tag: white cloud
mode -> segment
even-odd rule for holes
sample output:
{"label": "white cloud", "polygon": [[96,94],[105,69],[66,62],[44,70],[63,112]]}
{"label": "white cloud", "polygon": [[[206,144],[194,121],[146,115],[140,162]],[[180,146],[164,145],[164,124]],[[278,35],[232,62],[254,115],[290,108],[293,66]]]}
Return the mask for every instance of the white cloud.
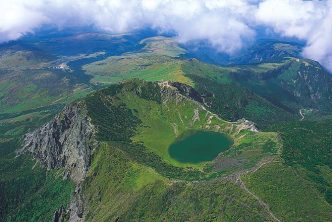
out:
{"label": "white cloud", "polygon": [[149,13],[143,12],[145,20],[148,24],[163,30],[170,30],[175,31],[178,35],[178,40],[181,42],[185,42],[197,40],[207,40],[220,51],[232,53],[241,48],[242,48],[244,41],[252,39],[254,36],[254,31],[249,26],[245,20],[244,17],[252,14],[251,7],[246,1],[238,0],[233,1],[215,0],[204,1],[196,0],[179,0],[177,1],[159,1],[158,5],[154,2],[153,7],[145,6],[149,8]]}
{"label": "white cloud", "polygon": [[332,1],[329,1],[323,19],[320,21],[313,27],[312,32],[308,36],[308,40],[307,45],[303,52],[304,56],[308,57],[321,62],[324,65],[330,70],[332,71],[332,39],[331,41],[332,35]]}
{"label": "white cloud", "polygon": [[330,40],[332,33],[332,0],[318,1],[286,0],[162,0],[40,0],[0,0],[0,42],[16,39],[44,25],[53,25],[65,28],[69,26],[80,26],[92,25],[98,28],[114,33],[122,33],[145,27],[150,27],[165,31],[174,31],[177,35],[179,41],[184,42],[199,40],[205,40],[222,52],[233,53],[240,49],[249,41],[253,40],[255,36],[255,28],[262,25],[284,36],[295,37],[306,41],[307,45],[304,51],[304,55],[317,60],[321,62],[332,70],[332,44]]}
{"label": "white cloud", "polygon": [[33,1],[32,4],[26,5],[26,2],[22,1],[17,1],[17,4],[8,4],[8,1],[0,0],[0,11],[1,15],[0,24],[0,41],[5,41],[18,38],[27,33],[33,31],[33,29],[38,27],[42,24],[47,21],[47,17],[44,16],[42,12],[38,9],[40,2],[36,1]]}
{"label": "white cloud", "polygon": [[293,37],[304,38],[308,35],[312,28],[315,23],[321,19],[322,15],[322,7],[316,7],[315,2],[298,0],[266,0],[260,4],[257,10],[256,15],[257,22],[260,22],[268,26],[272,27],[275,31],[284,35]]}
{"label": "white cloud", "polygon": [[164,31],[175,31],[178,35],[178,39],[183,42],[195,40],[207,40],[220,51],[231,53],[239,49],[243,46],[243,40],[251,39],[254,35],[254,31],[250,28],[244,18],[249,14],[252,14],[251,4],[244,0],[225,1],[227,0],[209,0],[205,1],[199,0],[115,0],[26,0],[0,0],[0,13],[9,12],[4,14],[5,18],[0,21],[0,41],[15,39],[43,25],[55,25],[60,27],[64,27],[70,25],[93,25],[98,28],[115,33],[121,33],[144,27],[152,27]]}
{"label": "white cloud", "polygon": [[272,28],[276,32],[289,37],[295,37],[306,41],[307,45],[303,52],[303,56],[319,61],[332,71],[332,43],[331,39],[332,35],[332,0],[322,1],[283,0],[266,0],[259,4],[259,6],[256,12],[256,22],[260,23]]}

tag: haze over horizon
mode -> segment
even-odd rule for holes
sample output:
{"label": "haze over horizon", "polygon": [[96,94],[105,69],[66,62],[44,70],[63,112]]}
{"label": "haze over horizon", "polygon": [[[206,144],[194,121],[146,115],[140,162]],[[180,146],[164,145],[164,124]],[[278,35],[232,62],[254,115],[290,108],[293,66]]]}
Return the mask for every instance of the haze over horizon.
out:
{"label": "haze over horizon", "polygon": [[[149,28],[162,32],[174,32],[178,41],[183,44],[194,41],[207,40],[211,46],[220,52],[233,54],[263,35],[268,36],[275,35],[297,39],[305,42],[303,56],[320,62],[331,71],[332,67],[332,43],[329,39],[332,35],[332,0],[317,1],[287,0],[236,0],[232,1],[220,0],[208,0],[204,1],[196,0],[130,0],[125,2],[120,0],[75,0],[71,1],[61,0],[14,0],[10,1],[0,0],[0,10],[2,17],[0,24],[0,43],[18,39],[29,33],[34,33],[37,29],[47,26],[54,26],[62,30],[72,27],[82,27],[91,26],[97,29],[114,34]],[[258,28],[264,32],[257,32]]]}

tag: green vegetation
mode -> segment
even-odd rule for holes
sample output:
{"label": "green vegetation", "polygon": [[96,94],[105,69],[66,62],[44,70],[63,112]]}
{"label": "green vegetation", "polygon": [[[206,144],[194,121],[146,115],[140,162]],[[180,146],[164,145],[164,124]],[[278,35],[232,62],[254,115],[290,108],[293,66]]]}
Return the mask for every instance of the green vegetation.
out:
{"label": "green vegetation", "polygon": [[269,130],[279,131],[283,142],[283,147],[281,155],[284,163],[275,163],[267,166],[250,175],[245,177],[245,182],[250,190],[251,190],[263,199],[277,215],[280,218],[284,221],[292,221],[296,220],[307,221],[327,221],[332,217],[331,212],[332,206],[331,153],[331,119],[328,118],[323,120],[307,121],[295,121],[273,125]]}
{"label": "green vegetation", "polygon": [[292,166],[300,165],[306,169],[306,174],[309,180],[314,183],[316,187],[325,197],[326,201],[332,204],[332,184],[328,173],[332,167],[332,154],[331,150],[332,144],[332,137],[331,133],[332,119],[326,119],[325,120],[307,121],[298,121],[281,124],[277,124],[272,127],[272,129],[279,131],[283,140],[284,148],[281,156],[285,161],[286,164]]}
{"label": "green vegetation", "polygon": [[126,141],[134,134],[135,126],[140,122],[133,114],[130,110],[126,108],[124,104],[114,105],[106,100],[108,99],[106,97],[104,102],[102,96],[97,96],[93,97],[87,97],[87,103],[89,114],[92,118],[94,125],[98,126],[98,138],[105,141]]}
{"label": "green vegetation", "polygon": [[264,98],[276,106],[292,114],[297,114],[299,110],[304,108],[309,109],[315,109],[322,113],[328,112],[331,108],[331,100],[330,96],[332,88],[331,89],[332,77],[328,72],[316,62],[309,60],[303,59],[287,58],[283,63],[272,64],[274,67],[269,64],[270,68],[262,71],[259,67],[265,66],[268,64],[263,64],[255,66],[249,66],[247,69],[235,74],[235,77],[240,84],[260,96]]}
{"label": "green vegetation", "polygon": [[[332,78],[317,62],[295,58],[299,51],[299,47],[284,43],[264,45],[264,49],[255,60],[262,59],[262,64],[222,67],[204,63],[197,60],[180,58],[186,53],[172,38],[155,37],[141,41],[142,49],[114,56],[101,52],[76,55],[52,57],[39,50],[21,48],[1,49],[0,74],[0,221],[49,221],[56,210],[68,204],[75,185],[71,181],[63,179],[62,169],[47,171],[28,156],[15,157],[23,135],[50,120],[65,104],[83,97],[93,124],[97,127],[97,138],[100,142],[100,147],[96,147],[87,177],[83,184],[86,221],[157,221],[161,220],[178,221],[271,221],[271,212],[282,221],[329,221],[332,216],[332,155],[332,122],[329,116],[322,118],[322,114],[331,114]],[[169,149],[181,136],[193,131],[204,131],[227,135],[234,143],[222,152],[218,151],[204,161],[182,161],[169,153]],[[133,43],[122,38],[104,35],[102,43],[107,44],[115,39],[115,43],[123,42],[122,48]],[[234,122],[242,118],[254,121],[263,132],[249,131],[245,122]],[[97,36],[99,34],[86,34],[66,41],[83,47],[81,40]],[[49,46],[44,42],[35,44],[53,52],[59,53],[58,46]],[[235,183],[240,173],[247,190]],[[90,94],[95,89],[100,88],[131,79]],[[270,209],[270,213],[258,200],[264,201]],[[263,160],[267,164],[253,170]],[[56,67],[61,61],[66,69]],[[64,51],[70,51],[72,47],[64,47]],[[156,81],[174,81],[178,83],[160,82]],[[89,59],[85,63],[78,59]],[[69,64],[70,60],[78,63]]]}
{"label": "green vegetation", "polygon": [[275,105],[242,86],[236,83],[235,73],[242,72],[241,70],[231,69],[226,70],[203,64],[197,61],[192,61],[186,64],[182,67],[187,76],[191,78],[195,83],[195,89],[205,97],[205,103],[210,104],[211,110],[222,117],[222,118],[234,121],[241,118],[245,118],[253,121],[260,127],[265,127],[276,121],[284,121],[292,118],[292,114]]}
{"label": "green vegetation", "polygon": [[[272,155],[279,151],[279,143],[276,134],[270,133],[254,133],[248,130],[241,130],[242,126],[230,123],[222,120],[191,99],[180,94],[177,89],[166,84],[163,86],[156,83],[146,82],[139,80],[132,80],[119,85],[115,85],[91,95],[86,100],[87,107],[93,123],[97,126],[99,139],[103,141],[111,142],[127,153],[133,159],[142,164],[152,167],[159,173],[169,178],[176,178],[186,180],[198,180],[216,177],[222,173],[234,171],[235,169],[251,167],[264,156]],[[213,171],[213,162],[209,161],[201,163],[183,163],[171,157],[169,153],[169,147],[176,141],[179,136],[193,130],[208,130],[214,132],[224,133],[230,136],[234,142],[234,146],[225,153],[225,156],[236,159],[240,156],[241,159],[245,159],[242,165],[235,167],[225,168],[221,171]],[[266,144],[271,144],[269,152],[266,151]]]}
{"label": "green vegetation", "polygon": [[178,47],[174,40],[168,38],[156,37],[145,39],[140,43],[146,46],[139,52],[133,53],[129,53],[119,56],[112,56],[104,60],[98,61],[84,66],[84,70],[93,77],[91,81],[94,84],[104,84],[117,83],[121,81],[136,78],[148,81],[164,81],[168,80],[192,84],[191,80],[185,76],[181,69],[183,62],[178,57],[185,52],[184,50]]}
{"label": "green vegetation", "polygon": [[274,125],[271,130],[279,131],[284,142],[284,147],[283,151],[282,156],[288,165],[300,164],[301,165],[308,168],[318,165],[326,165],[332,168],[332,154],[331,150],[332,144],[332,122],[331,118],[326,120],[318,121],[296,121],[287,123],[279,124]]}
{"label": "green vegetation", "polygon": [[137,163],[127,156],[125,152],[119,150],[117,145],[111,144],[102,144],[94,156],[91,168],[88,176],[84,183],[83,189],[86,199],[89,203],[87,207],[86,221],[153,221],[166,219],[172,221],[179,221],[188,220],[199,221],[203,220],[218,221],[235,221],[239,220],[252,221],[266,221],[270,219],[268,215],[257,202],[256,200],[232,183],[228,182],[214,181],[197,183],[173,182],[163,177],[150,168]]}
{"label": "green vegetation", "polygon": [[[71,195],[74,190],[74,184],[68,181],[63,181],[63,172],[53,173],[55,172],[50,172],[46,173],[44,169],[43,170],[39,169],[33,174],[29,174],[29,171],[25,172],[21,178],[16,177],[3,184],[4,188],[3,190],[5,194],[4,198],[19,201],[13,204],[15,205],[19,204],[19,207],[10,209],[5,221],[46,221],[53,217],[54,212],[62,206],[67,204],[69,202]],[[19,199],[21,194],[25,198]],[[25,188],[20,186],[24,184]]]}
{"label": "green vegetation", "polygon": [[48,172],[44,169],[36,162],[32,160],[30,156],[23,156],[17,157],[15,152],[20,146],[20,139],[23,134],[50,119],[53,114],[50,112],[42,111],[27,114],[12,118],[0,120],[0,211],[0,221],[47,221],[52,217],[54,212],[60,207],[67,204],[75,186],[70,181],[62,180],[63,174],[61,170]]}
{"label": "green vegetation", "polygon": [[244,181],[249,189],[257,195],[270,206],[271,211],[275,213],[277,217],[283,221],[329,221],[332,216],[332,205],[326,201],[313,182],[307,179],[306,172],[303,168],[295,166],[296,167],[290,167],[280,163],[274,163],[260,169],[254,173],[245,177]]}
{"label": "green vegetation", "polygon": [[149,184],[155,183],[157,181],[166,182],[168,181],[150,168],[132,161],[126,156],[124,152],[116,148],[117,146],[105,144],[101,145],[94,157],[92,163],[88,176],[84,183],[83,187],[84,193],[89,204],[88,212],[86,218],[89,221],[108,221],[113,218],[114,221],[114,215],[119,214],[125,210],[139,191]]}
{"label": "green vegetation", "polygon": [[84,85],[82,80],[78,80],[74,75],[65,71],[52,68],[54,58],[44,54],[38,50],[34,51],[26,50],[12,52],[9,48],[8,50],[3,50],[0,61],[0,113],[15,113],[25,111],[56,104],[65,104],[72,101],[77,97],[86,95],[91,89]]}

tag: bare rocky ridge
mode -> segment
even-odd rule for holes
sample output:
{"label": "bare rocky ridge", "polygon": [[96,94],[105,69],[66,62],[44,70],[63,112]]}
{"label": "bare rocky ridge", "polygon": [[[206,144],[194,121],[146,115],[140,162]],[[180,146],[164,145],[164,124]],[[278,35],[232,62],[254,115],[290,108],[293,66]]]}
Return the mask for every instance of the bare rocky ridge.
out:
{"label": "bare rocky ridge", "polygon": [[67,207],[62,207],[55,212],[53,216],[53,222],[68,221],[79,222],[84,220],[83,214],[84,208],[83,198],[81,190],[81,185],[89,168],[91,162],[91,158],[94,148],[98,147],[98,143],[95,137],[96,129],[92,124],[87,112],[86,105],[82,102],[77,102],[64,108],[62,112],[54,117],[51,121],[31,133],[25,135],[22,148],[18,153],[29,153],[48,169],[52,169],[61,168],[65,169],[65,178],[69,177],[75,182],[76,188],[70,202]]}
{"label": "bare rocky ridge", "polygon": [[70,202],[67,207],[61,206],[55,213],[54,211],[52,222],[62,222],[66,221],[75,222],[83,222],[85,221],[84,212],[84,203],[81,184],[77,185],[75,191],[72,196]]}
{"label": "bare rocky ridge", "polygon": [[238,127],[238,131],[245,130],[249,130],[254,132],[258,132],[258,128],[257,130],[255,123],[251,121],[247,120],[243,118],[241,119],[240,119],[236,122],[234,123],[237,123]]}
{"label": "bare rocky ridge", "polygon": [[211,107],[211,104],[207,102],[206,101],[206,96],[208,95],[201,94],[196,91],[196,90],[189,86],[181,83],[175,82],[170,82],[166,83],[173,87],[177,89],[178,92],[186,97],[198,102],[201,104],[202,104],[207,107]]}
{"label": "bare rocky ridge", "polygon": [[97,147],[97,142],[95,139],[95,128],[91,123],[90,118],[88,117],[86,108],[84,103],[78,102],[64,108],[64,109],[60,114],[56,115],[54,119],[31,133],[26,134],[24,138],[23,147],[18,153],[30,153],[48,169],[64,168],[66,171],[66,176],[68,176],[77,184],[83,180],[90,165],[93,148]]}

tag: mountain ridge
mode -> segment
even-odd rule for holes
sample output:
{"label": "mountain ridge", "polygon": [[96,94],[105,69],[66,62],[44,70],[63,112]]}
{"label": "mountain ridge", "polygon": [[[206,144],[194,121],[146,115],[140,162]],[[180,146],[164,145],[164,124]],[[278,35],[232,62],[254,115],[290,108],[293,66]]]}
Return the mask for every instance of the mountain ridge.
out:
{"label": "mountain ridge", "polygon": [[[141,145],[130,142],[129,137],[124,137],[120,134],[112,134],[113,129],[111,129],[110,133],[104,134],[109,130],[107,127],[99,124],[103,124],[95,120],[93,114],[91,117],[91,107],[89,111],[89,100],[92,101],[91,98],[95,98],[92,100],[95,102],[96,100],[95,96],[102,98],[104,104],[110,104],[106,107],[112,107],[109,111],[119,108],[111,104],[116,104],[120,107],[124,107],[126,104],[122,104],[122,100],[125,101],[128,97],[129,94],[133,94],[139,96],[136,98],[141,98],[145,101],[149,101],[153,104],[159,104],[166,109],[164,112],[168,113],[170,111],[166,111],[173,102],[176,104],[184,104],[184,100],[189,102],[188,108],[192,105],[200,107],[201,110],[207,113],[203,115],[201,114],[195,114],[202,112],[195,109],[191,111],[193,116],[188,119],[189,123],[189,127],[193,127],[196,121],[202,121],[199,119],[205,116],[207,122],[202,126],[202,130],[217,130],[217,132],[220,127],[224,128],[225,132],[229,133],[235,138],[239,136],[239,142],[246,137],[246,133],[250,135],[254,133],[258,133],[253,124],[249,122],[244,120],[234,123],[228,123],[221,121],[222,125],[208,126],[211,124],[216,124],[213,122],[220,120],[212,120],[215,118],[219,119],[219,117],[211,115],[210,117],[205,115],[210,115],[208,111],[204,111],[205,109],[204,104],[197,102],[199,101],[203,102],[203,99],[199,97],[197,93],[194,89],[189,86],[184,85],[179,83],[165,82],[159,83],[151,83],[138,80],[130,80],[132,81],[125,82],[121,84],[112,86],[108,88],[95,93],[87,97],[87,111],[83,111],[89,113],[92,122],[95,126],[91,129],[96,128],[96,136],[97,140],[104,142],[94,142],[95,147],[101,146],[105,147],[102,150],[106,148],[105,144],[104,140],[113,140],[112,145],[110,146],[121,147],[122,152],[128,153],[130,158],[134,158],[130,161],[136,161],[140,164],[146,165],[154,170],[160,175],[166,176],[167,180],[183,181],[185,183],[188,183],[184,181],[195,179],[202,182],[201,183],[205,184],[204,180],[208,179],[210,176],[218,178],[218,174],[212,173],[213,174],[208,173],[210,170],[202,168],[203,172],[200,172],[200,168],[199,164],[196,170],[197,166],[192,165],[193,169],[187,168],[187,165],[182,166],[177,164],[172,167],[166,165],[173,162],[163,163],[160,168],[158,165],[160,160],[156,160],[155,164],[151,164],[149,161],[149,158],[145,159],[135,157],[136,154],[127,149],[134,149],[133,152],[143,152],[138,149],[133,148],[138,145],[141,146]],[[44,161],[45,157],[41,157],[38,153],[39,153],[38,149],[43,150],[43,143],[40,145],[33,144],[37,141],[45,141],[45,139],[39,139],[43,134],[41,130],[37,129],[34,133],[27,136],[25,140],[25,152],[29,152],[33,154],[33,155],[47,166],[47,162]],[[77,206],[81,206],[81,209],[89,209],[89,204],[82,207],[80,201],[77,203],[74,201],[76,197],[74,194],[73,199],[67,210],[62,208],[55,215],[55,221],[65,217],[65,215],[71,215],[68,220],[75,220],[72,218],[76,217],[80,218],[79,220],[85,219],[89,218],[89,211],[82,213],[84,210],[79,211],[80,215],[71,213],[74,212],[71,205]],[[228,165],[218,169],[227,172],[227,167],[231,169],[235,167],[235,169],[244,168],[244,169],[253,167],[266,155],[268,156],[272,154],[265,154],[251,157],[253,162],[249,164],[249,161],[243,166],[241,162],[236,162],[236,151],[231,151],[230,154],[225,154],[225,158],[233,159],[235,166],[230,161]],[[73,108],[65,108],[62,113],[55,117],[55,119],[41,128],[44,129],[51,124],[49,123],[54,123],[54,121],[66,124],[66,118],[68,123],[69,121],[67,115],[70,114],[72,109],[83,108],[83,110],[86,110],[86,105],[80,103],[82,102],[78,102],[73,104]],[[83,184],[86,184],[85,180],[89,181],[89,177],[91,177],[91,172],[89,173],[83,175],[85,175],[83,180],[77,180],[75,175],[71,174],[65,173],[65,175],[69,175],[69,177],[76,181],[77,186],[76,190],[80,190],[76,195],[84,195],[79,197],[80,199],[89,194],[83,192],[87,189],[92,189]],[[241,147],[242,152],[247,152],[246,149],[250,152],[250,150],[255,149],[251,146],[256,146],[261,143],[265,140],[271,145],[272,140],[268,139],[264,139],[266,134],[267,138],[271,138],[273,134],[262,133],[261,141],[257,138],[259,142],[255,145],[249,145],[242,144],[242,146],[238,145],[235,146]],[[122,128],[124,125],[125,134],[133,135],[134,131],[130,130],[132,126],[122,123]],[[51,165],[51,168],[60,168],[64,167],[67,168],[66,163],[64,166],[62,160],[58,158],[59,164]],[[112,128],[116,126],[116,122],[121,119],[117,116],[115,120],[108,119],[107,123],[112,125]],[[48,152],[52,156],[48,157],[52,160],[59,157],[56,153]],[[97,152],[89,157],[89,153],[87,158],[94,158],[100,152],[98,149],[91,153]],[[61,146],[57,147],[58,150],[66,150],[66,143],[63,143]],[[170,128],[171,132],[177,134],[171,123],[168,127]],[[123,115],[124,113],[126,117],[130,117],[125,113],[129,112],[122,108],[121,108]],[[178,120],[179,124],[184,121],[186,117],[183,117]],[[71,131],[71,125],[65,127],[65,130]],[[33,134],[33,138],[37,138],[32,144],[30,139]],[[82,164],[76,164],[75,168],[77,167],[82,169]],[[236,171],[232,170],[225,175],[232,174],[234,171],[236,176]],[[278,151],[270,147],[271,151],[270,152],[274,153]],[[63,128],[62,125],[57,124],[56,128]],[[131,111],[134,113],[141,113],[138,109],[137,111]],[[173,173],[169,174],[169,170],[173,170]],[[206,176],[202,173],[205,171],[207,172]],[[96,102],[92,107],[96,108]],[[92,167],[95,167],[92,159]],[[94,168],[91,169],[83,172],[91,171]],[[98,110],[103,112],[102,109],[98,108]],[[249,157],[245,154],[240,154],[241,155]],[[105,120],[105,112],[104,116],[102,120]],[[55,139],[52,135],[50,139]],[[64,132],[63,130],[64,135],[69,135]],[[148,152],[157,152],[151,150]],[[143,155],[152,155],[147,153]],[[35,149],[31,149],[31,147],[35,147]],[[60,133],[60,138],[63,137]],[[75,150],[77,148],[71,147]],[[221,176],[226,178],[228,176]],[[58,130],[54,131],[58,133]],[[277,143],[277,137],[275,137]],[[236,147],[231,149],[237,149]],[[52,155],[56,155],[53,158]],[[137,122],[139,124],[143,124],[138,122]],[[113,114],[117,114],[117,112]]]}

